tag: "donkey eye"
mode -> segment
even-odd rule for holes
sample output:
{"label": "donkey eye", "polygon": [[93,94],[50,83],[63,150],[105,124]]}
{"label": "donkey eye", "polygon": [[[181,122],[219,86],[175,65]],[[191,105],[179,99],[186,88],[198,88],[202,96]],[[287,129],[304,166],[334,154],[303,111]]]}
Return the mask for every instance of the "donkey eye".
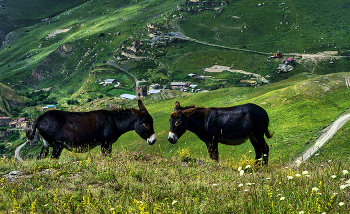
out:
{"label": "donkey eye", "polygon": [[143,125],[148,131],[150,128],[150,126],[149,125],[144,123]]}
{"label": "donkey eye", "polygon": [[175,126],[179,126],[182,122],[183,121],[176,121]]}

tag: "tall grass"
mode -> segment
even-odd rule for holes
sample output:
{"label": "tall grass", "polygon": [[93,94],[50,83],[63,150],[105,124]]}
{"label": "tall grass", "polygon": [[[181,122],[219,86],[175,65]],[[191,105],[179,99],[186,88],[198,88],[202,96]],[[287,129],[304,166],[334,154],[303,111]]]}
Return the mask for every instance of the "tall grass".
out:
{"label": "tall grass", "polygon": [[[247,157],[248,153],[244,154],[239,161],[228,160],[217,162],[204,159],[198,159],[188,151],[179,151],[182,155],[187,154],[188,162],[181,162],[183,157],[175,156],[164,158],[159,155],[151,155],[140,152],[129,152],[123,151],[108,157],[89,153],[79,154],[68,153],[57,160],[28,161],[20,163],[12,159],[0,159],[1,171],[4,174],[0,180],[0,212],[27,213],[176,213],[322,213],[348,213],[350,210],[348,190],[350,183],[348,172],[350,165],[339,160],[331,160],[321,164],[313,162],[303,165],[299,168],[293,168],[279,164],[262,167],[253,165],[254,161]],[[22,175],[15,177],[8,176],[9,171],[21,171]]]}

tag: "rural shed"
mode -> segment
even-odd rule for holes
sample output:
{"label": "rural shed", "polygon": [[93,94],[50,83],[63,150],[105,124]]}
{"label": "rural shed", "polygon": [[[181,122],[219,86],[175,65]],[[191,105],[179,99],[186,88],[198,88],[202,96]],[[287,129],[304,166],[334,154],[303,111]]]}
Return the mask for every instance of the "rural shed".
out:
{"label": "rural shed", "polygon": [[186,85],[186,83],[182,82],[171,82],[170,87],[172,88],[170,89],[175,89],[185,87]]}
{"label": "rural shed", "polygon": [[110,84],[114,82],[116,80],[114,79],[108,79],[104,80],[105,85],[106,84]]}
{"label": "rural shed", "polygon": [[131,99],[131,100],[136,98],[136,96],[135,95],[127,94],[124,94],[120,95],[120,98],[125,99]]}
{"label": "rural shed", "polygon": [[149,94],[156,94],[161,92],[161,90],[160,90],[153,89],[146,92]]}
{"label": "rural shed", "polygon": [[42,107],[42,111],[43,111],[49,108],[56,108],[56,105],[48,105],[44,107]]}

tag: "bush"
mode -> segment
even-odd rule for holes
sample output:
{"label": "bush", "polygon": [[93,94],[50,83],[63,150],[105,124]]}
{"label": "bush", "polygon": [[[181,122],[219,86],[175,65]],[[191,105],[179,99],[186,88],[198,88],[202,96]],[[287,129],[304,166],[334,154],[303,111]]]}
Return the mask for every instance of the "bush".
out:
{"label": "bush", "polygon": [[17,131],[15,132],[11,135],[8,137],[8,141],[14,141],[19,139],[20,137],[20,133]]}
{"label": "bush", "polygon": [[74,99],[70,99],[72,100],[68,100],[67,103],[69,105],[78,105],[79,104],[78,100]]}

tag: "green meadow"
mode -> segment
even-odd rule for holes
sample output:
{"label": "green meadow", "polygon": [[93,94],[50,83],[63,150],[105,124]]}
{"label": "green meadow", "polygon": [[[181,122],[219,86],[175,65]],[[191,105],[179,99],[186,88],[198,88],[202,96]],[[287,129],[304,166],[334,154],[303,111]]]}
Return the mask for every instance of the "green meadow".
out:
{"label": "green meadow", "polygon": [[[7,7],[0,10],[0,38],[3,42],[0,48],[0,115],[14,117],[15,113],[35,119],[42,113],[41,108],[48,100],[57,101],[57,108],[66,111],[90,111],[100,109],[137,108],[136,100],[122,100],[118,98],[122,93],[135,94],[135,79],[145,86],[157,83],[169,87],[172,81],[190,82],[210,92],[196,93],[168,90],[141,99],[153,118],[157,142],[151,147],[133,131],[123,135],[115,142],[110,156],[102,156],[99,146],[86,153],[74,153],[64,150],[59,160],[46,159],[35,160],[43,144],[25,145],[20,152],[23,162],[13,159],[15,149],[26,141],[25,132],[17,132],[0,143],[0,152],[6,156],[0,158],[0,213],[300,213],[349,213],[350,208],[348,192],[350,184],[348,171],[350,167],[349,135],[350,129],[348,122],[313,156],[298,168],[293,167],[295,158],[316,142],[323,130],[339,117],[350,112],[350,91],[345,82],[350,75],[349,15],[350,4],[339,0],[319,3],[314,1],[262,1],[252,0],[230,1],[212,0],[207,5],[186,0],[143,0],[111,1],[101,0],[56,2],[37,0],[29,2],[14,0],[0,2]],[[205,144],[194,134],[188,131],[173,145],[168,142],[169,118],[177,100],[184,106],[195,105],[199,107],[224,107],[254,102],[266,110],[270,119],[269,129],[275,135],[266,141],[270,147],[269,166],[254,166],[254,149],[249,141],[239,146],[219,145],[219,162],[210,160]],[[219,65],[260,75],[268,80],[268,84],[259,83],[257,87],[240,87],[240,80],[249,80],[251,75],[233,72],[205,73],[203,69]],[[295,69],[286,73],[275,72],[282,59],[270,60],[266,59],[277,52],[296,59],[292,64]],[[43,99],[27,97],[29,93],[41,89],[49,89]],[[115,79],[119,86],[100,84],[106,79]],[[133,55],[124,54],[137,46],[132,47],[137,41],[141,44]],[[210,76],[204,79],[188,77],[189,73]],[[181,32],[184,36],[180,38],[171,37],[172,32]]]}

